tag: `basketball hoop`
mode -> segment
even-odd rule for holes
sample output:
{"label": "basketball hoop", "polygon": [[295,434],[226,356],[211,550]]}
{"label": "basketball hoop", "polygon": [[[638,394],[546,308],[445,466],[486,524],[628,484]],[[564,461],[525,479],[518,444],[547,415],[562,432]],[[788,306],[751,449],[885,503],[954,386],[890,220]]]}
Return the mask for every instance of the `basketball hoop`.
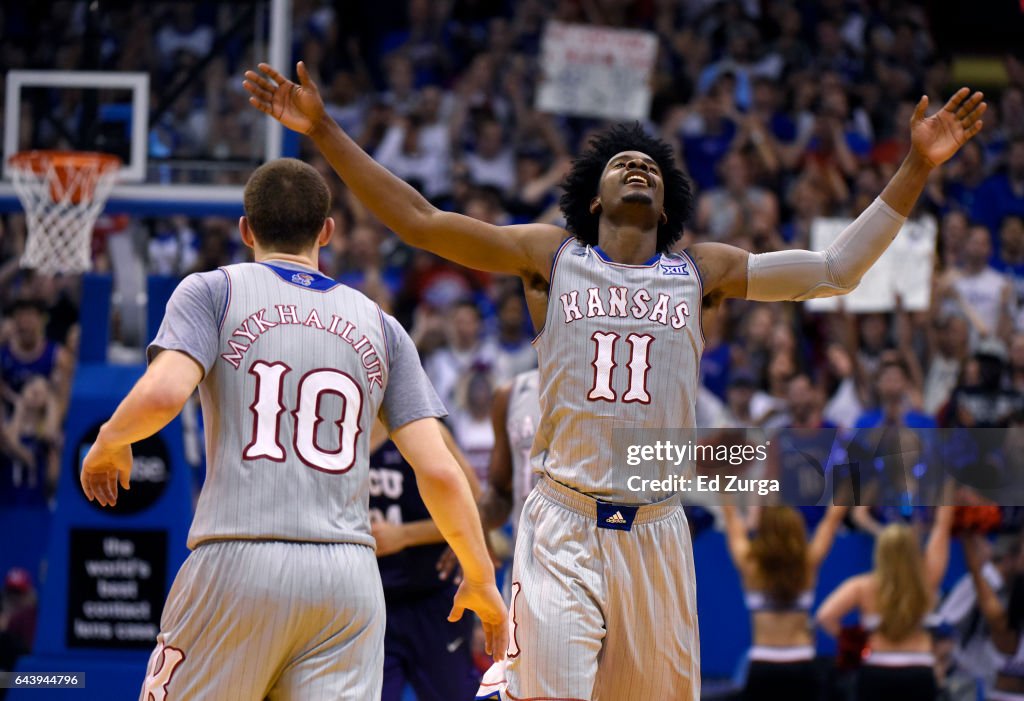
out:
{"label": "basketball hoop", "polygon": [[117,156],[92,152],[28,151],[14,154],[9,161],[14,187],[26,212],[28,228],[26,248],[21,260],[21,267],[37,269],[46,273],[81,273],[91,269],[90,239],[95,221],[103,209],[116,180],[121,161]]}

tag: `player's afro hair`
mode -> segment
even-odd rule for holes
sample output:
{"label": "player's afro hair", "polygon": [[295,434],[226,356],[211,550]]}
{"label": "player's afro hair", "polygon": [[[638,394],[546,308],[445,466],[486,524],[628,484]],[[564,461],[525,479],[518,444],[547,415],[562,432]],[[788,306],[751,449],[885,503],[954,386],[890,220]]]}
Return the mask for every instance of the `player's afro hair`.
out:
{"label": "player's afro hair", "polygon": [[566,228],[581,242],[592,245],[598,244],[598,227],[599,213],[590,213],[590,203],[598,191],[601,176],[609,160],[615,155],[624,151],[639,151],[651,157],[660,167],[664,188],[664,210],[668,221],[659,224],[657,234],[657,251],[664,252],[682,237],[684,222],[690,218],[693,206],[693,195],[690,181],[676,163],[670,146],[662,140],[648,135],[638,123],[615,125],[593,137],[584,151],[574,160],[571,168],[562,185],[564,192],[560,199],[560,206],[566,221]]}

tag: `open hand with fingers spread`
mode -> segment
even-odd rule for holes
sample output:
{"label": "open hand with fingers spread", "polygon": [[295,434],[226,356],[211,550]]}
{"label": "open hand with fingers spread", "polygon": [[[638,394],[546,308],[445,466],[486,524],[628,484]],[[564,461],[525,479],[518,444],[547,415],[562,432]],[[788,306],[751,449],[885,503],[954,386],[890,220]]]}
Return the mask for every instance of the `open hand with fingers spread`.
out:
{"label": "open hand with fingers spread", "polygon": [[928,96],[923,96],[917,105],[911,120],[911,139],[913,151],[933,166],[938,166],[950,158],[971,138],[981,130],[983,123],[981,119],[987,108],[983,94],[979,92],[970,93],[969,89],[965,87],[957,91],[949,100],[942,109],[933,115],[925,117],[928,104]]}
{"label": "open hand with fingers spread", "polygon": [[323,102],[316,85],[312,80],[304,63],[300,61],[297,65],[299,85],[288,79],[268,64],[260,63],[258,67],[260,72],[246,71],[243,86],[250,94],[249,102],[258,109],[274,118],[290,129],[303,134],[310,134],[322,120],[326,114]]}

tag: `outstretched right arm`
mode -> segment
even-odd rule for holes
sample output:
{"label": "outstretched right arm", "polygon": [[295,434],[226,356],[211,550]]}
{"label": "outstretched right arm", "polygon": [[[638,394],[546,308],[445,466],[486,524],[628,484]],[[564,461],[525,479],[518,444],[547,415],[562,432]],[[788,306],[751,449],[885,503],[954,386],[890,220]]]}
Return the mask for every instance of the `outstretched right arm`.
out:
{"label": "outstretched right arm", "polygon": [[437,209],[413,188],[371,158],[327,114],[317,88],[301,61],[297,67],[300,85],[290,81],[266,63],[259,64],[259,73],[247,70],[244,85],[251,95],[250,103],[291,129],[309,136],[340,177],[360,201],[407,244],[424,249],[467,267],[485,271],[531,277],[539,273],[546,281],[554,252],[567,234],[563,229],[551,225],[533,224],[500,227],[458,214]]}

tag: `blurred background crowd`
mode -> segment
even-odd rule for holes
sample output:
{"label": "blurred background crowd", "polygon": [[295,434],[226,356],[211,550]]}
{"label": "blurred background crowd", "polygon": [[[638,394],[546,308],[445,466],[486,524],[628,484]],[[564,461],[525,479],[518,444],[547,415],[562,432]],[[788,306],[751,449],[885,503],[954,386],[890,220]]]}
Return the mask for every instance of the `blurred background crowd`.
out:
{"label": "blurred background crowd", "polygon": [[[559,224],[558,186],[576,152],[603,122],[543,113],[534,108],[543,31],[547,20],[648,30],[658,37],[651,112],[643,127],[671,144],[696,187],[696,209],[681,245],[719,240],[756,252],[809,246],[812,223],[822,217],[855,217],[878,194],[909,148],[909,116],[922,93],[938,105],[956,89],[953,58],[936,42],[934,7],[900,0],[390,0],[368,3],[295,1],[292,51],[309,66],[332,115],[363,148],[439,206],[497,224],[542,221]],[[1024,425],[1024,61],[1009,53],[998,56],[1003,84],[988,92],[984,130],[930,181],[914,218],[933,218],[939,231],[930,302],[926,310],[868,314],[810,312],[804,305],[729,302],[701,319],[706,337],[698,415],[703,426],[836,428]],[[259,59],[258,47],[241,39],[220,40],[234,16],[230,3],[108,3],[103,24],[84,34],[86,2],[6,5],[0,11],[0,64],[12,68],[76,68],[85,52],[94,52],[104,70],[148,70],[155,84],[172,84],[202,63],[206,78],[177,89],[149,135],[150,158],[243,165],[252,161],[262,140],[263,117],[246,103],[240,74]],[[449,409],[451,430],[483,480],[493,439],[489,413],[493,389],[536,363],[519,280],[464,269],[403,245],[365,211],[305,140],[299,153],[322,172],[333,190],[336,234],[321,256],[321,270],[370,296],[397,316],[413,335],[430,377]],[[0,503],[46,502],[56,477],[62,418],[75,358],[77,293],[73,280],[35,275],[16,268],[26,229],[22,214],[0,216]],[[94,245],[96,266],[109,270],[113,237],[130,234],[130,253],[150,275],[180,276],[247,259],[233,220],[183,215],[145,218],[111,217],[100,220]],[[249,169],[179,168],[177,177],[212,183],[243,183]],[[56,121],[75,128],[75,96],[51,106]],[[855,516],[847,524],[872,531],[883,515]],[[32,585],[17,572],[12,581],[19,592]]]}
{"label": "blurred background crowd", "polygon": [[[440,206],[495,223],[559,221],[558,185],[574,154],[601,122],[542,113],[533,108],[542,33],[547,19],[650,30],[659,42],[648,130],[670,142],[697,188],[697,207],[682,245],[705,240],[725,241],[753,251],[809,246],[811,224],[819,217],[854,217],[875,197],[907,151],[909,115],[921,93],[939,102],[954,90],[952,60],[937,47],[923,3],[828,0],[822,2],[768,1],[563,0],[559,2],[478,0],[339,3],[295,2],[293,52],[310,66],[335,119],[373,156]],[[939,240],[930,309],[925,312],[856,315],[810,313],[800,305],[728,303],[703,319],[708,342],[702,365],[706,423],[756,425],[809,410],[791,404],[814,404],[820,419],[846,428],[890,397],[937,422],[1001,426],[1017,411],[1016,393],[1024,382],[1024,168],[1024,64],[1010,54],[1003,61],[1008,84],[989,94],[985,130],[931,181],[917,213],[938,220]],[[14,68],[73,68],[93,43],[103,69],[147,69],[158,84],[172,82],[201,62],[209,62],[203,82],[186,85],[150,133],[150,156],[211,161],[249,158],[264,118],[246,105],[240,73],[254,62],[254,47],[236,39],[213,45],[231,18],[228,5],[175,3],[110,5],[95,35],[82,35],[85,3],[67,2],[50,9],[6,7],[3,17],[3,64]],[[333,189],[337,235],[320,260],[323,271],[381,301],[412,331],[442,397],[471,424],[494,384],[533,364],[529,326],[515,280],[468,271],[405,247],[357,203],[305,141],[301,154],[322,171]],[[95,251],[100,269],[107,265],[106,237],[127,227],[142,228],[147,239],[137,252],[150,274],[179,276],[246,258],[233,220],[180,216],[130,221],[122,217],[100,221]],[[3,256],[15,258],[25,233],[21,216],[4,216]],[[979,388],[1000,394],[1000,401],[964,396]],[[44,308],[64,295],[28,293]],[[61,116],[71,126],[76,116],[71,93]],[[5,304],[4,339],[10,338],[14,309]],[[67,340],[50,320],[51,339],[67,346]],[[212,181],[248,175],[213,170]],[[21,273],[4,294],[22,294]],[[36,39],[55,32],[67,38],[57,44]],[[19,393],[23,387],[4,376],[8,391]]]}

